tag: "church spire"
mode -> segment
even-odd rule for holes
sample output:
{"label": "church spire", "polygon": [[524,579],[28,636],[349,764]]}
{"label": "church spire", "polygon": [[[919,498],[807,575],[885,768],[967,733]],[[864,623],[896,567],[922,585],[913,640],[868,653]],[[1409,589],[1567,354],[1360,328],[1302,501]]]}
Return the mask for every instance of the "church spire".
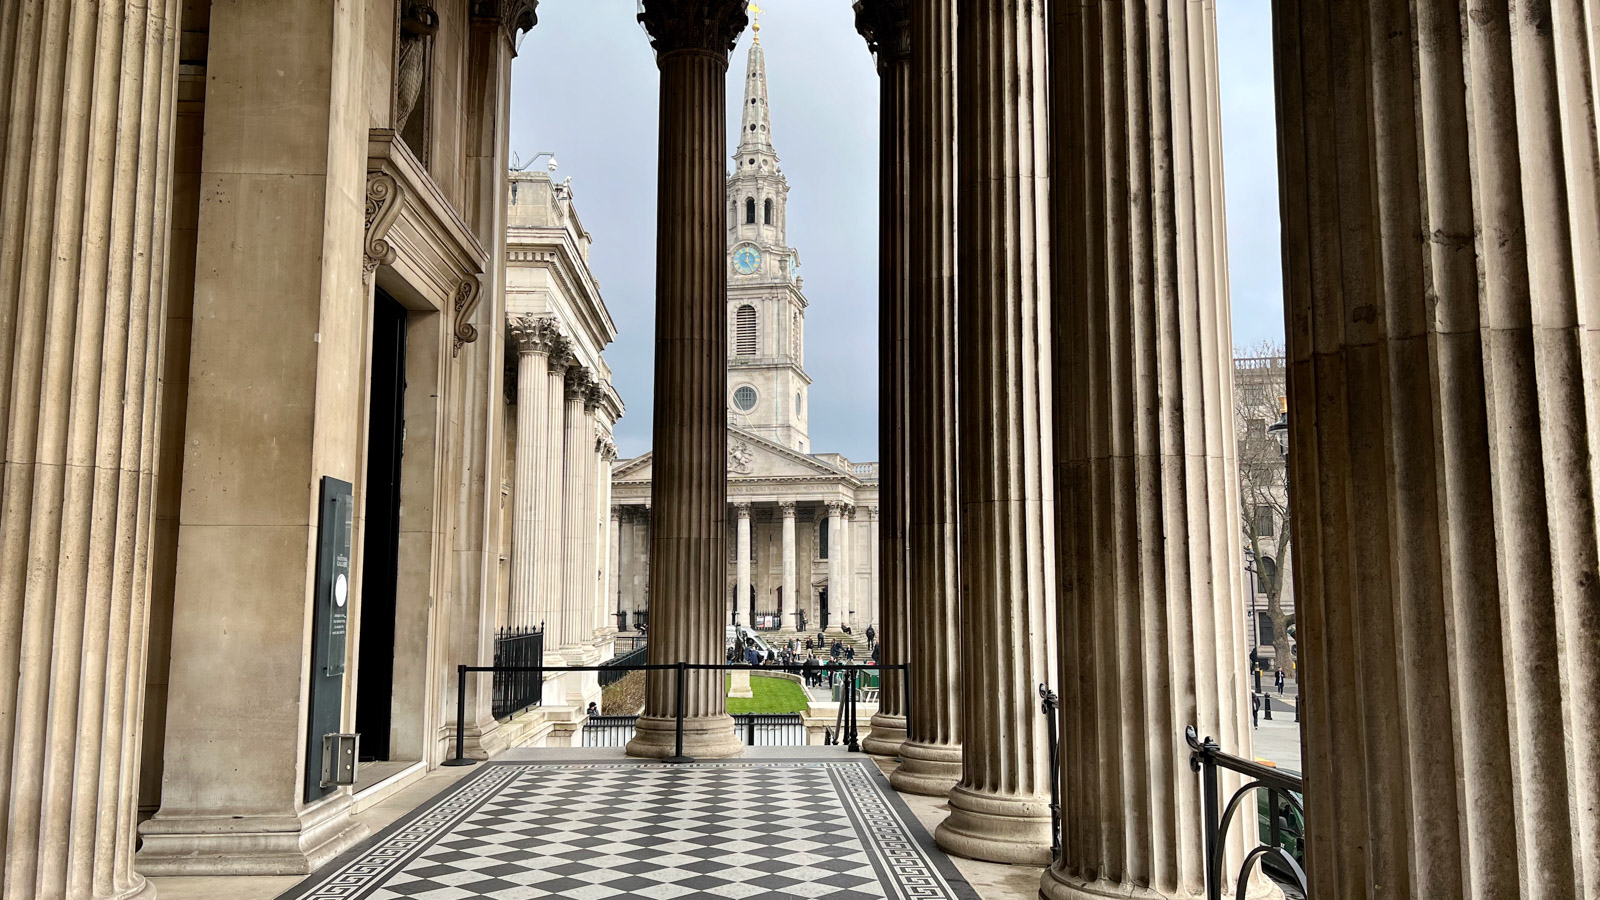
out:
{"label": "church spire", "polygon": [[769,172],[776,170],[777,156],[771,137],[771,127],[764,50],[758,38],[751,42],[747,58],[747,74],[742,119],[741,138],[736,156],[736,167],[748,167],[748,160],[753,156],[767,165],[754,167],[759,170],[764,168]]}

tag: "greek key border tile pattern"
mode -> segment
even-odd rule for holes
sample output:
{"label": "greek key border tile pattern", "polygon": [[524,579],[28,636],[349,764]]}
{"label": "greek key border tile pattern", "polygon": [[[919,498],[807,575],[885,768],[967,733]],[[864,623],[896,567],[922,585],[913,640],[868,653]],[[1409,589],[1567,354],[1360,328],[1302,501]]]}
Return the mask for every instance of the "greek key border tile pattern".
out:
{"label": "greek key border tile pattern", "polygon": [[492,762],[284,894],[280,900],[532,900],[536,898],[687,900],[741,900],[746,897],[857,900],[976,900],[977,896],[933,843],[870,760],[734,760],[675,765],[651,762]]}

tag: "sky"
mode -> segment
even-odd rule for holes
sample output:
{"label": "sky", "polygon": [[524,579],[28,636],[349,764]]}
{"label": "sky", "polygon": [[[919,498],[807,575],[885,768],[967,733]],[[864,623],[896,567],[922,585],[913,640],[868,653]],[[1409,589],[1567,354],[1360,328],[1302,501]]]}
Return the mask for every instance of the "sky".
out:
{"label": "sky", "polygon": [[[850,0],[762,0],[761,39],[766,52],[773,140],[789,183],[788,242],[800,252],[807,299],[805,368],[814,382],[809,397],[811,450],[863,461],[877,460],[877,283],[878,79],[869,52],[854,26]],[[614,435],[624,458],[649,450],[651,428],[658,77],[647,35],[635,20],[636,0],[541,0],[538,26],[522,38],[513,71],[510,147],[525,160],[544,150],[556,153],[559,179],[571,177],[577,212],[594,239],[589,262],[620,333],[605,353],[627,410]],[[1269,0],[1219,0],[1219,32],[1229,245],[1235,345],[1243,347],[1282,339]],[[729,61],[728,160],[738,136],[746,57],[752,35],[747,28]]]}

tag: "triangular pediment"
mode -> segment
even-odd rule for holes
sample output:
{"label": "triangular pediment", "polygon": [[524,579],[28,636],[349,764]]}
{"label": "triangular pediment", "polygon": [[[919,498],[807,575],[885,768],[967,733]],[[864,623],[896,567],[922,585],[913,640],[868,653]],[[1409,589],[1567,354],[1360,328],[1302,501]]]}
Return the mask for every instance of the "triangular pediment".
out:
{"label": "triangular pediment", "polygon": [[[846,481],[856,480],[851,474],[807,454],[791,450],[744,429],[729,426],[727,471],[731,481],[801,478],[809,479],[836,478]],[[651,454],[647,453],[618,464],[613,470],[613,481],[644,482],[651,480]]]}

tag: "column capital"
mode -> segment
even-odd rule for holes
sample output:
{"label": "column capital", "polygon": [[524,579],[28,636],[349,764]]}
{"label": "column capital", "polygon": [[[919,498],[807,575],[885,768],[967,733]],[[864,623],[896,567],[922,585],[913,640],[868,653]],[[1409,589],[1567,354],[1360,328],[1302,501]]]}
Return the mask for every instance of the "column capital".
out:
{"label": "column capital", "polygon": [[609,516],[611,520],[620,521],[623,517],[625,507],[618,504],[612,504],[610,508]]}
{"label": "column capital", "polygon": [[825,505],[830,516],[835,517],[840,516],[846,505],[839,501],[828,501]]}
{"label": "column capital", "polygon": [[[610,438],[604,435],[598,435],[596,439],[596,449],[603,461],[608,462],[616,460],[619,456],[614,441]],[[621,507],[613,507],[614,510]]]}
{"label": "column capital", "polygon": [[637,19],[650,36],[652,45],[659,56],[678,51],[697,51],[714,54],[726,61],[726,55],[733,50],[739,36],[748,24],[747,0],[643,0]]}
{"label": "column capital", "polygon": [[584,398],[586,411],[592,412],[603,402],[606,392],[604,384],[591,375],[591,379],[586,389]]}
{"label": "column capital", "polygon": [[878,507],[869,507],[865,509],[868,521],[873,521],[877,520],[879,512]]}
{"label": "column capital", "polygon": [[794,501],[781,501],[778,506],[781,516],[786,519],[795,518],[797,505]]}
{"label": "column capital", "polygon": [[547,351],[548,361],[548,373],[562,378],[566,368],[576,365],[576,359],[571,352],[571,342],[563,335],[558,333],[551,338]]}
{"label": "column capital", "polygon": [[559,342],[564,342],[564,337],[561,333],[559,323],[552,317],[537,317],[525,315],[518,315],[510,318],[507,330],[520,355],[549,355]]}
{"label": "column capital", "polygon": [[843,504],[841,512],[844,518],[849,521],[854,521],[858,508],[850,504]]}
{"label": "column capital", "polygon": [[866,39],[870,51],[874,54],[880,75],[890,63],[910,60],[911,53],[911,34],[909,0],[858,0],[854,5],[857,31]]}
{"label": "column capital", "polygon": [[734,506],[737,518],[741,520],[748,520],[751,515],[751,504],[748,502],[736,502]]}
{"label": "column capital", "polygon": [[502,28],[505,37],[511,45],[512,55],[516,50],[516,38],[520,33],[530,31],[537,23],[537,7],[540,0],[473,0],[470,9],[473,24]]}
{"label": "column capital", "polygon": [[586,401],[592,382],[592,375],[591,370],[574,362],[567,369],[565,375],[566,400],[571,401]]}

